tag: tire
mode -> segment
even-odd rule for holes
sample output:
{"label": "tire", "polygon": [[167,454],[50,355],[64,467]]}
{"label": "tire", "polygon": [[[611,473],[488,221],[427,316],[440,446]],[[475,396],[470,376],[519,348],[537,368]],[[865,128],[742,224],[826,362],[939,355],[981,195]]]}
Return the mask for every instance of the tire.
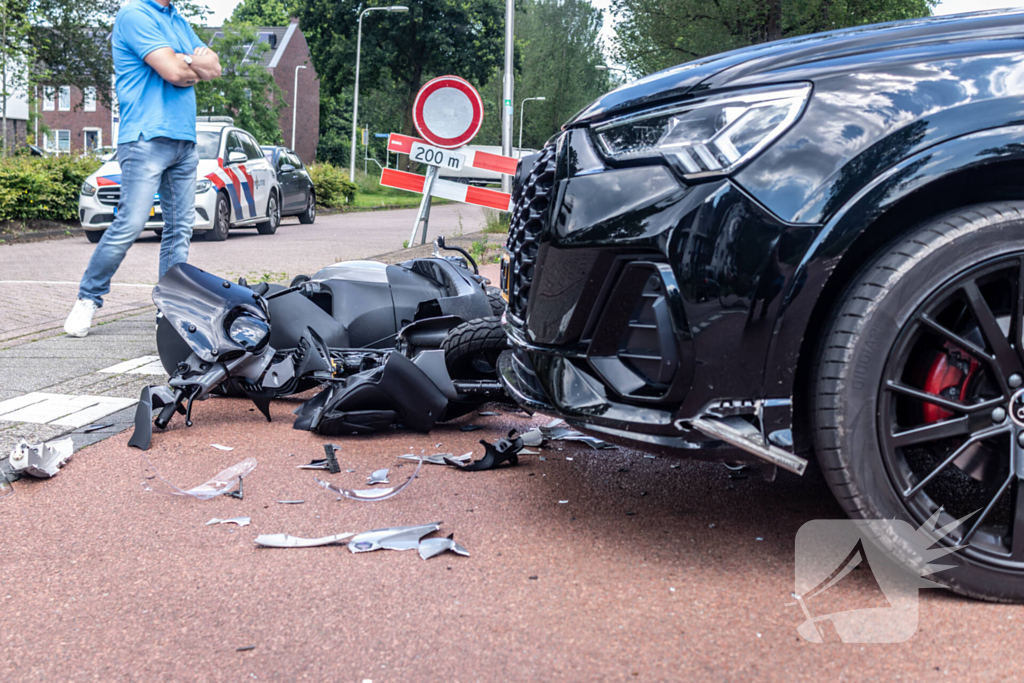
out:
{"label": "tire", "polygon": [[[975,205],[926,222],[886,248],[857,274],[833,311],[820,342],[809,404],[815,449],[828,485],[846,512],[855,519],[866,519],[875,544],[917,573],[928,560],[907,532],[910,527],[880,520],[903,520],[917,529],[938,510],[938,529],[965,516],[967,521],[938,544],[967,546],[932,562],[952,567],[927,577],[965,595],[995,601],[1024,601],[1024,479],[1014,475],[1013,443],[1024,439],[1024,412],[1008,415],[1024,394],[1014,388],[1024,382],[1024,361],[1020,346],[1007,340],[1023,333],[1024,293],[1024,201]],[[948,372],[947,357],[959,364],[953,386],[933,383],[935,368]],[[946,400],[943,407],[922,397]]]}
{"label": "tire", "polygon": [[214,219],[212,227],[203,234],[206,241],[223,241],[227,239],[230,226],[230,205],[226,193],[220,192],[217,196],[214,213]]}
{"label": "tire", "polygon": [[89,242],[94,244],[99,242],[106,230],[86,230],[85,234]]}
{"label": "tire", "polygon": [[297,216],[301,224],[310,224],[314,223],[316,216],[316,209],[315,194],[311,189],[307,201],[307,206],[305,211]]}
{"label": "tire", "polygon": [[308,275],[301,274],[294,277],[290,283],[289,287],[294,287],[308,281],[312,278]]}
{"label": "tire", "polygon": [[267,210],[267,221],[257,224],[257,230],[260,235],[271,235],[275,233],[280,223],[281,219],[280,207],[276,192],[272,191],[268,199]]}
{"label": "tire", "polygon": [[487,297],[493,315],[499,318],[505,312],[506,304],[502,296],[499,288],[493,287],[487,287]]}
{"label": "tire", "polygon": [[485,317],[453,327],[442,343],[447,368],[452,379],[495,379],[497,375],[497,359],[501,352],[509,348],[508,340],[498,317]]}

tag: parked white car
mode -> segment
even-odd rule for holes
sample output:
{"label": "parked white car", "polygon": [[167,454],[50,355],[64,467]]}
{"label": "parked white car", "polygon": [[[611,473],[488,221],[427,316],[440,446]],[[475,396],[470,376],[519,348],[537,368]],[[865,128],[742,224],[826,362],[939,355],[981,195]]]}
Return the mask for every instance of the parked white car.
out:
{"label": "parked white car", "polygon": [[[230,117],[200,117],[197,126],[197,149],[199,156],[196,191],[194,235],[204,235],[209,242],[227,239],[229,228],[255,227],[260,234],[274,234],[280,222],[280,188],[273,168],[252,135],[234,125]],[[97,242],[114,219],[120,199],[121,168],[116,160],[110,160],[86,179],[81,188],[79,202],[79,218],[90,242]],[[160,199],[157,193],[145,229],[161,234],[163,227]]]}

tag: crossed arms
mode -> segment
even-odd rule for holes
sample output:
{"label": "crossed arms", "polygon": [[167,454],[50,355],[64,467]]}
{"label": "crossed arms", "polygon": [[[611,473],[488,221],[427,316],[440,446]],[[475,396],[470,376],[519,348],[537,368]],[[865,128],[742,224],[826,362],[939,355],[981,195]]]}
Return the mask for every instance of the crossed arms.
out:
{"label": "crossed arms", "polygon": [[186,64],[184,60],[185,55],[176,53],[170,47],[163,47],[153,51],[145,57],[145,62],[156,71],[165,80],[178,87],[192,87],[200,80],[209,81],[221,76],[221,67],[218,55],[207,47],[198,47],[192,56],[192,65]]}

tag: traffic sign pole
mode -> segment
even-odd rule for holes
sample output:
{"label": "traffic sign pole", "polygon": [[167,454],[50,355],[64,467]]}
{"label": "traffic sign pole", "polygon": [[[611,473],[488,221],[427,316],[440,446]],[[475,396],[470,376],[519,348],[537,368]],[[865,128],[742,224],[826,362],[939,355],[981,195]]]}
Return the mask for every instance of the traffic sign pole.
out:
{"label": "traffic sign pole", "polygon": [[439,169],[435,166],[430,166],[427,171],[426,178],[424,182],[422,199],[408,244],[408,248],[414,247],[416,238],[422,222],[422,231],[419,244],[425,244],[429,220],[431,197],[431,191]]}

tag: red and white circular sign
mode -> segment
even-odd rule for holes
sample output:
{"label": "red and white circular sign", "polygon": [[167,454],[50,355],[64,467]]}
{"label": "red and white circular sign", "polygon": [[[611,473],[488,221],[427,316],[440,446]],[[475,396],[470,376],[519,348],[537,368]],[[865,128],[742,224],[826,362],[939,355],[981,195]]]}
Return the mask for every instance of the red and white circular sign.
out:
{"label": "red and white circular sign", "polygon": [[422,137],[435,146],[448,149],[453,149],[467,144],[479,131],[483,117],[483,106],[481,97],[475,88],[467,81],[459,77],[450,75],[436,78],[430,81],[421,88],[416,97],[413,108],[413,120],[416,128]]}

